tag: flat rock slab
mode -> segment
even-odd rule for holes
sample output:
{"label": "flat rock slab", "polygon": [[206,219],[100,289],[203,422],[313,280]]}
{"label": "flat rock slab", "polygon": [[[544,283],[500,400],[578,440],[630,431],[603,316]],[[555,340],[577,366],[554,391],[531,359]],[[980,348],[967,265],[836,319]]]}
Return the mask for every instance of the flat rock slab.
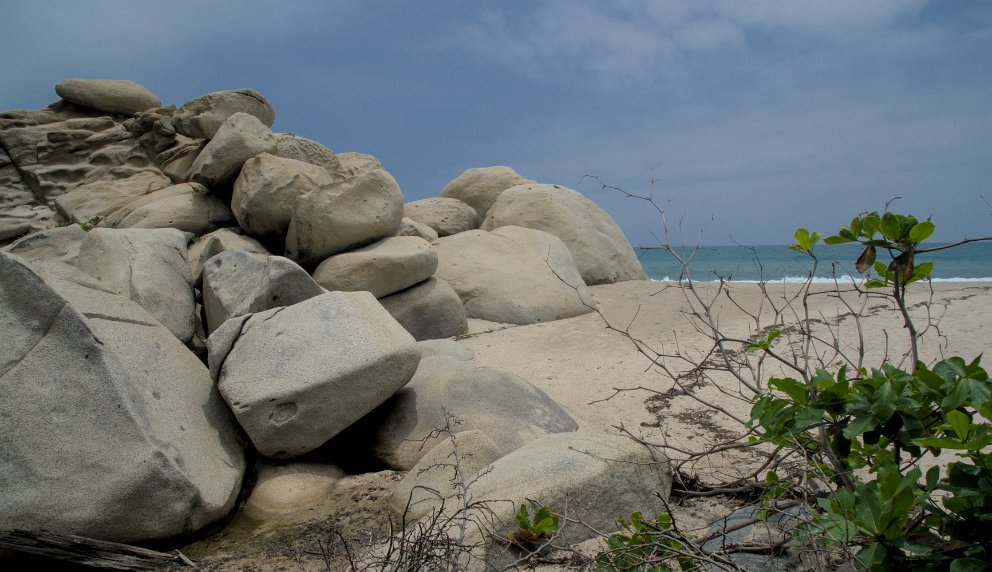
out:
{"label": "flat rock slab", "polygon": [[328,290],[351,291],[369,291],[377,298],[383,298],[426,280],[434,274],[438,263],[436,251],[428,242],[419,237],[389,237],[367,246],[329,257],[320,264],[313,273],[314,280]]}
{"label": "flat rock slab", "polygon": [[137,83],[129,80],[101,80],[73,78],[64,80],[56,84],[55,91],[63,99],[77,105],[90,108],[109,113],[121,115],[130,115],[153,108],[161,106],[161,101],[154,93]]}
{"label": "flat rock slab", "polygon": [[329,292],[289,307],[271,310],[227,321],[208,338],[210,370],[226,401],[260,453],[268,457],[287,458],[301,455],[318,447],[384,402],[411,379],[420,360],[420,352],[414,340],[382,307],[370,293]]}

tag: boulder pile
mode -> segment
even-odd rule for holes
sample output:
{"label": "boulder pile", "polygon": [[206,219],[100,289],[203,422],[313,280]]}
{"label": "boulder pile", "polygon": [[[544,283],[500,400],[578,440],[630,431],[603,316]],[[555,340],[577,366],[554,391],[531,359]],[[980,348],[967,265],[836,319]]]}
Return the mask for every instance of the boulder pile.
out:
{"label": "boulder pile", "polygon": [[[406,203],[399,184],[378,160],[362,153],[336,153],[313,140],[272,131],[276,113],[263,95],[249,89],[215,92],[176,106],[164,106],[151,91],[130,81],[69,79],[55,86],[61,100],[42,110],[0,112],[0,395],[0,529],[39,528],[121,542],[163,541],[196,532],[232,513],[248,472],[263,474],[252,508],[259,514],[284,511],[263,485],[268,477],[332,486],[340,470],[313,463],[313,450],[362,447],[380,466],[409,471],[445,442],[437,431],[457,415],[484,455],[486,494],[557,498],[562,492],[546,481],[531,489],[512,455],[544,458],[547,471],[572,468],[528,444],[579,428],[567,412],[526,379],[479,364],[451,338],[468,333],[470,320],[523,324],[574,317],[594,309],[586,285],[645,278],[632,250],[611,217],[572,189],[527,180],[508,167],[469,168],[433,198]],[[594,498],[613,486],[600,482],[577,498]],[[588,467],[560,482],[595,481]],[[566,457],[570,440],[546,445]],[[605,442],[601,436],[583,436],[584,442]],[[623,506],[615,514],[648,508]],[[669,486],[661,477],[651,492]],[[260,470],[247,461],[261,455]]]}

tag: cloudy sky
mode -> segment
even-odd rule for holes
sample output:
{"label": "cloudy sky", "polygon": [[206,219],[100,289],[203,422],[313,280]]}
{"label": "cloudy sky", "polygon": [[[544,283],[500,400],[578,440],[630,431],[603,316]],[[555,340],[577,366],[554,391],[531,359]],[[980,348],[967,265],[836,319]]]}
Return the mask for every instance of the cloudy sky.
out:
{"label": "cloudy sky", "polygon": [[635,193],[649,193],[667,207],[669,225],[694,241],[702,228],[706,244],[771,244],[788,242],[797,225],[829,233],[861,211],[879,210],[894,196],[893,210],[934,217],[938,240],[992,234],[992,181],[992,2],[985,0],[699,0],[343,1],[76,1],[0,0],[0,110],[43,107],[55,100],[54,83],[68,77],[137,80],[167,103],[177,105],[210,91],[251,87],[266,95],[276,110],[275,130],[310,137],[335,150],[375,154],[397,179],[408,201],[432,196],[467,167],[509,165],[528,178],[578,189],[613,214],[634,244],[651,244],[663,227],[645,204],[602,189],[585,174]]}

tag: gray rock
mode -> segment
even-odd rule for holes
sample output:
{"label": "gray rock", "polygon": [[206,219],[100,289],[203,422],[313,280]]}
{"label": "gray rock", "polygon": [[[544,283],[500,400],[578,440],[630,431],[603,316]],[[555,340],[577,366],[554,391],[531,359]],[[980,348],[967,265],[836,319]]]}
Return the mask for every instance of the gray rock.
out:
{"label": "gray rock", "polygon": [[438,196],[457,199],[473,207],[481,220],[495,201],[504,190],[519,185],[534,182],[521,176],[510,167],[502,166],[490,166],[492,167],[472,168],[467,170],[446,185]]}
{"label": "gray rock", "polygon": [[202,288],[202,278],[203,266],[211,257],[226,251],[239,250],[265,257],[270,256],[270,252],[256,239],[243,235],[240,228],[223,228],[207,234],[188,247],[188,256],[195,287]]}
{"label": "gray rock", "polygon": [[315,265],[332,255],[366,245],[386,237],[394,236],[399,229],[403,211],[403,195],[394,178],[386,171],[380,169],[357,175],[348,179],[320,187],[301,197],[296,202],[286,241],[286,255],[305,266]]}
{"label": "gray rock", "polygon": [[414,236],[419,237],[431,243],[438,238],[438,233],[430,227],[407,217],[401,218],[401,225],[396,236]]}
{"label": "gray rock", "polygon": [[356,176],[376,170],[386,170],[380,161],[371,155],[357,152],[336,153],[340,167],[340,173],[331,173],[342,178],[348,178]]}
{"label": "gray rock", "polygon": [[407,385],[348,434],[357,443],[371,439],[368,446],[376,457],[388,467],[399,470],[409,470],[442,439],[434,431],[446,425],[445,414],[449,413],[460,419],[459,430],[482,430],[505,455],[533,439],[552,433],[575,431],[577,424],[560,406],[534,385],[511,373],[442,355],[422,358],[416,373]]}
{"label": "gray rock", "polygon": [[47,260],[74,264],[78,256],[80,246],[87,233],[78,223],[66,226],[48,229],[33,233],[3,247],[2,251],[14,254],[26,261],[37,260]]}
{"label": "gray rock", "polygon": [[90,230],[82,241],[77,261],[78,268],[96,279],[107,289],[136,302],[184,343],[189,342],[194,332],[195,299],[187,256],[185,234],[175,229],[97,229]]}
{"label": "gray rock", "polygon": [[54,202],[57,212],[65,219],[73,222],[94,224],[104,217],[123,207],[136,198],[170,186],[172,181],[160,172],[153,170],[144,170],[135,173],[128,177],[119,179],[101,180],[76,186],[70,191],[57,197]]}
{"label": "gray rock", "polygon": [[615,221],[593,202],[576,191],[556,185],[528,184],[508,189],[501,194],[486,216],[481,228],[488,230],[510,225],[537,229],[557,236],[567,245],[586,284],[592,285],[631,280],[646,280],[646,275],[629,243]]}
{"label": "gray rock", "polygon": [[411,202],[404,205],[404,216],[429,227],[436,231],[439,237],[443,237],[462,232],[479,228],[481,218],[476,212],[474,208],[457,199],[441,197],[436,197]]}
{"label": "gray rock", "polygon": [[336,181],[348,177],[343,173],[340,161],[332,151],[318,142],[292,134],[276,133],[277,147],[275,156],[298,161],[324,168]]}
{"label": "gray rock", "polygon": [[[655,515],[666,511],[672,483],[670,462],[661,451],[647,447],[625,436],[582,432],[549,435],[532,441],[482,469],[472,486],[472,499],[493,511],[486,516],[477,511],[476,516],[493,525],[492,532],[504,538],[516,531],[517,526],[513,516],[520,504],[528,504],[532,513],[535,506],[547,506],[555,513],[567,515],[569,521],[583,524],[566,523],[559,530],[555,542],[566,545],[581,542],[594,537],[597,531],[611,532],[616,529],[616,518],[639,511],[646,515]],[[519,551],[490,550],[489,562],[498,570],[521,555]]]}
{"label": "gray rock", "polygon": [[[50,286],[12,255],[0,252],[0,323],[4,324],[4,343],[0,345],[0,384],[4,396],[0,403],[0,483],[0,528],[43,529],[126,543],[167,539],[197,531],[228,514],[234,507],[244,469],[244,459],[235,426],[203,364],[153,318],[131,300],[56,278]],[[64,267],[68,277],[73,269],[63,264],[47,263]]]}
{"label": "gray rock", "polygon": [[468,333],[468,325],[464,307],[458,295],[444,280],[433,277],[425,281],[404,290],[381,299],[380,302],[399,323],[419,341],[431,339],[447,338]]}
{"label": "gray rock", "polygon": [[[389,506],[407,522],[412,522],[425,516],[433,509],[438,509],[442,500],[470,491],[467,480],[472,478],[487,466],[504,456],[502,451],[483,431],[477,430],[456,432],[452,427],[452,433],[443,435],[443,440],[424,455],[404,476],[396,486],[389,500]],[[459,481],[459,473],[464,481]]]}
{"label": "gray rock", "polygon": [[325,500],[340,479],[347,475],[335,465],[303,462],[284,464],[275,464],[261,460],[257,465],[257,481],[248,498],[243,510],[246,516],[255,520],[265,520],[269,518],[311,510]]}
{"label": "gray rock", "polygon": [[225,121],[237,113],[249,114],[267,127],[271,127],[274,122],[274,111],[270,103],[257,91],[250,89],[240,89],[210,93],[187,102],[174,113],[172,122],[177,132],[188,137],[200,139],[212,139]]}
{"label": "gray rock", "polygon": [[439,265],[435,275],[449,283],[463,301],[468,317],[503,323],[525,324],[569,318],[590,312],[593,303],[567,249],[560,239],[544,232],[516,227],[503,227],[490,233],[479,229],[441,238],[433,244],[438,252]]}
{"label": "gray rock", "polygon": [[276,141],[269,128],[253,116],[246,113],[234,113],[222,124],[214,136],[197,156],[190,169],[190,181],[202,184],[207,187],[223,186],[235,180],[245,162],[249,159],[262,153],[273,153],[276,149]]}
{"label": "gray rock", "polygon": [[72,78],[63,80],[56,84],[55,91],[63,99],[77,105],[90,108],[109,113],[121,115],[130,115],[161,106],[161,102],[157,96],[145,87],[130,80],[99,80]]}
{"label": "gray rock", "polygon": [[213,256],[204,264],[202,281],[203,303],[206,320],[206,334],[210,334],[231,318],[295,304],[322,294],[324,290],[300,267],[289,259],[276,256],[265,257],[240,250],[229,250]]}
{"label": "gray rock", "polygon": [[388,296],[430,278],[437,268],[437,254],[429,243],[417,237],[388,237],[367,246],[332,256],[323,261],[313,273],[314,280],[328,291],[369,291],[377,298]]}
{"label": "gray rock", "polygon": [[245,162],[234,184],[231,208],[241,227],[252,236],[285,238],[292,217],[294,204],[298,198],[320,186],[332,183],[334,179],[324,168],[293,159],[283,158],[263,152]]}
{"label": "gray rock", "polygon": [[194,183],[184,183],[156,191],[135,200],[101,220],[98,226],[114,228],[172,228],[200,236],[235,223],[235,219],[230,209],[218,198],[201,185]]}
{"label": "gray rock", "polygon": [[268,457],[286,458],[300,455],[316,448],[375,408],[407,383],[416,370],[420,355],[413,338],[392,319],[370,293],[329,292],[292,306],[267,311],[228,321],[208,338],[210,368],[226,401],[260,453]]}

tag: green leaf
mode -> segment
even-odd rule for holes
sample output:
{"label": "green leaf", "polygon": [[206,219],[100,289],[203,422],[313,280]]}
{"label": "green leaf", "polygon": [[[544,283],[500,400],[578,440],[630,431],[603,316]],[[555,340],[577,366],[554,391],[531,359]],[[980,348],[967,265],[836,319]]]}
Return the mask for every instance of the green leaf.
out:
{"label": "green leaf", "polygon": [[940,466],[933,466],[927,471],[926,476],[927,492],[932,492],[936,487],[939,482],[940,474]]}
{"label": "green leaf", "polygon": [[804,384],[793,378],[773,378],[769,380],[769,386],[777,389],[788,395],[797,405],[807,405],[809,402],[808,391],[808,387]]}
{"label": "green leaf", "polygon": [[834,235],[824,238],[824,243],[828,245],[834,245],[848,243],[855,241],[853,238],[846,238],[836,235]]}
{"label": "green leaf", "polygon": [[958,410],[951,410],[946,415],[947,420],[959,440],[966,440],[970,429],[971,421],[968,415]]}
{"label": "green leaf", "polygon": [[912,442],[922,446],[941,449],[962,450],[968,448],[961,441],[949,438],[942,438],[931,437],[927,438],[914,439]]}
{"label": "green leaf", "polygon": [[887,570],[885,563],[888,557],[887,549],[881,544],[876,542],[869,545],[864,548],[856,555],[854,563],[857,570],[872,572],[879,570]]}
{"label": "green leaf", "polygon": [[990,568],[989,564],[977,559],[971,558],[959,558],[950,563],[949,572],[987,572]]}
{"label": "green leaf", "polygon": [[817,426],[823,422],[823,416],[825,411],[822,409],[807,407],[800,412],[795,418],[796,424],[796,428],[804,430]]}
{"label": "green leaf", "polygon": [[529,513],[525,505],[521,504],[518,511],[515,516],[517,522],[521,529],[527,530],[530,528],[531,524]]}
{"label": "green leaf", "polygon": [[852,439],[876,428],[878,424],[875,418],[871,416],[864,416],[856,419],[848,424],[843,431],[843,435],[849,439]]}
{"label": "green leaf", "polygon": [[819,239],[819,234],[815,232],[811,234],[806,228],[799,228],[794,232],[794,237],[797,243],[796,245],[803,251],[810,251]]}
{"label": "green leaf", "polygon": [[931,236],[934,231],[935,227],[933,223],[929,221],[923,221],[912,227],[909,234],[910,240],[915,243],[919,244]]}
{"label": "green leaf", "polygon": [[887,238],[894,241],[899,241],[902,237],[902,226],[898,216],[890,212],[885,212],[881,219],[879,228],[882,234]]}

